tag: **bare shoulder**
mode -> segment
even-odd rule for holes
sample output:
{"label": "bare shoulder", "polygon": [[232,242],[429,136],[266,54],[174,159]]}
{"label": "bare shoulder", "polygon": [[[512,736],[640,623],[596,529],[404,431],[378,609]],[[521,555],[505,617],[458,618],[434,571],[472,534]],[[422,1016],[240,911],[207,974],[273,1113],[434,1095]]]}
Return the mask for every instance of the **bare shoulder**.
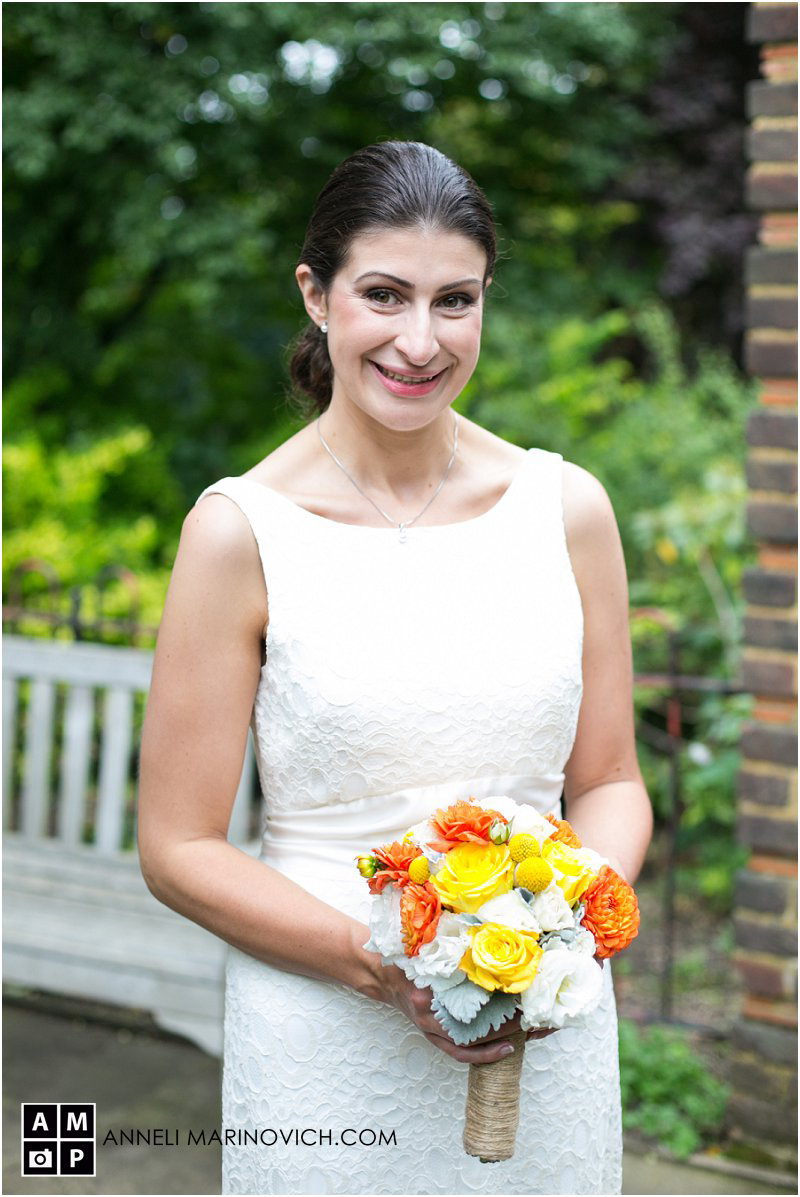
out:
{"label": "bare shoulder", "polygon": [[602,483],[590,472],[574,463],[565,461],[563,465],[562,490],[564,522],[568,548],[573,569],[582,597],[586,600],[590,595],[617,596],[620,602],[627,591],[627,580],[623,551],[616,519],[611,501]]}
{"label": "bare shoulder", "polygon": [[254,553],[257,559],[257,546],[248,520],[235,502],[222,493],[211,493],[191,508],[184,519],[179,552],[184,549],[194,556],[219,563],[224,559],[229,565],[253,559]]}
{"label": "bare shoulder", "polygon": [[602,483],[592,474],[581,466],[565,460],[562,469],[562,497],[565,528],[569,542],[578,544],[596,534],[616,530],[616,520],[610,499]]}
{"label": "bare shoulder", "polygon": [[259,628],[265,627],[267,615],[266,587],[257,544],[248,520],[238,506],[225,495],[212,493],[196,504],[185,517],[168,596],[168,607],[188,603],[197,619],[201,611],[218,609]]}

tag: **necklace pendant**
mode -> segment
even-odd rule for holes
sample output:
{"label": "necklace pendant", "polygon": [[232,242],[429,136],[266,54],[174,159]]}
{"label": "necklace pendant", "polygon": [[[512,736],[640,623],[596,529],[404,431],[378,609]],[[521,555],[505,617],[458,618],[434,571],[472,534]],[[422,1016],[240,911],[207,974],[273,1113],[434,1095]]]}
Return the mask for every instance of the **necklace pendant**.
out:
{"label": "necklace pendant", "polygon": [[407,530],[406,525],[402,523],[398,525],[399,537],[399,543],[406,543],[407,539]]}

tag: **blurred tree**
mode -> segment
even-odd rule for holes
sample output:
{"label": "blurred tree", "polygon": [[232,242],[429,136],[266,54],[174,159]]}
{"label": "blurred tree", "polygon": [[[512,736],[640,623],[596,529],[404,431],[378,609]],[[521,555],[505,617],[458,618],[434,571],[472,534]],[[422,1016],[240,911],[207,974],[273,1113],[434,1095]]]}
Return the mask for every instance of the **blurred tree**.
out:
{"label": "blurred tree", "polygon": [[289,432],[293,419],[283,406],[283,347],[303,321],[291,274],[314,195],[335,164],[359,145],[390,136],[428,140],[464,163],[486,187],[497,210],[507,256],[497,287],[525,320],[527,345],[564,312],[591,315],[620,302],[637,303],[653,292],[664,263],[657,234],[621,184],[635,166],[629,192],[654,153],[653,117],[643,102],[686,32],[685,10],[708,6],[673,4],[380,4],[112,3],[46,3],[5,5],[6,87],[7,379],[13,384],[6,414],[11,431],[31,422],[49,444],[127,423],[144,423],[167,452],[187,501],[211,476],[247,465]]}

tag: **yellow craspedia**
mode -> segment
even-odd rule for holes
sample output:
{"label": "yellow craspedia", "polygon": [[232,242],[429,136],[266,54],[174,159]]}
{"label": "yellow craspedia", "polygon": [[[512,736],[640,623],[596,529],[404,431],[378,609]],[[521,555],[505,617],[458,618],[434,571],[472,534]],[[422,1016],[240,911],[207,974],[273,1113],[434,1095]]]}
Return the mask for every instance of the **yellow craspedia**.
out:
{"label": "yellow craspedia", "polygon": [[540,844],[534,836],[528,833],[520,833],[512,836],[509,841],[509,848],[512,859],[515,863],[521,862],[532,856],[541,856],[541,850]]}
{"label": "yellow craspedia", "polygon": [[441,867],[431,881],[446,908],[459,912],[475,913],[481,905],[498,895],[510,892],[513,887],[513,875],[514,865],[507,845],[463,843],[448,851]]}
{"label": "yellow craspedia", "polygon": [[409,877],[412,882],[423,885],[427,882],[430,876],[430,867],[428,861],[423,854],[413,860],[410,864],[408,870]]}
{"label": "yellow craspedia", "polygon": [[497,989],[510,993],[518,993],[528,988],[534,980],[540,959],[543,953],[536,934],[489,922],[469,928],[470,943],[460,963],[460,968],[467,973],[468,978],[485,989],[492,991]]}
{"label": "yellow craspedia", "polygon": [[544,842],[542,849],[543,856],[553,868],[556,882],[567,902],[571,905],[584,893],[594,879],[598,871],[591,854],[583,849],[575,849],[560,841],[549,840]]}
{"label": "yellow craspedia", "polygon": [[516,886],[527,889],[534,893],[538,893],[547,888],[554,876],[554,870],[548,862],[541,857],[531,857],[522,861],[517,867],[515,873],[515,882]]}

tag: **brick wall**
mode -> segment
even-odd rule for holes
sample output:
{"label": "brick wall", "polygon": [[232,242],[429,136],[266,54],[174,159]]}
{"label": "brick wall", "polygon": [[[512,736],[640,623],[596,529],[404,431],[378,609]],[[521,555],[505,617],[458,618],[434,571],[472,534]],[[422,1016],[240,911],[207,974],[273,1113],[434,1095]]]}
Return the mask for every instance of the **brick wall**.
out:
{"label": "brick wall", "polygon": [[750,416],[747,433],[748,528],[759,547],[758,565],[746,571],[743,590],[746,603],[743,685],[755,695],[755,712],[742,737],[743,764],[739,777],[738,836],[752,853],[738,879],[735,918],[737,961],[746,992],[734,1036],[733,1097],[728,1115],[732,1139],[791,1154],[796,1144],[797,1042],[797,738],[796,733],[797,643],[797,6],[793,3],[753,3],[748,8],[748,39],[761,46],[761,77],[748,88],[748,203],[760,216],[759,240],[748,252],[746,365],[761,384],[759,405]]}

